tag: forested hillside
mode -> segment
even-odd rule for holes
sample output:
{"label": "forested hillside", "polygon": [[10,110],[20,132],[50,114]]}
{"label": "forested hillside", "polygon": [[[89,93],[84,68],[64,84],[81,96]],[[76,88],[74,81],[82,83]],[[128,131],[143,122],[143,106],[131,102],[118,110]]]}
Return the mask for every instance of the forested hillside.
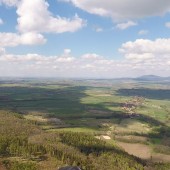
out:
{"label": "forested hillside", "polygon": [[82,168],[82,170],[101,170],[105,169],[112,170],[143,170],[146,166],[146,162],[133,156],[128,155],[127,153],[121,150],[117,147],[113,145],[109,144],[104,141],[97,139],[90,135],[84,133],[64,132],[59,132],[55,133],[49,132],[48,133],[43,131],[37,126],[35,122],[31,122],[26,120],[19,114],[6,111],[0,111],[0,151],[1,161],[0,168],[6,170],[47,170],[56,169],[61,166],[68,165],[76,165]]}

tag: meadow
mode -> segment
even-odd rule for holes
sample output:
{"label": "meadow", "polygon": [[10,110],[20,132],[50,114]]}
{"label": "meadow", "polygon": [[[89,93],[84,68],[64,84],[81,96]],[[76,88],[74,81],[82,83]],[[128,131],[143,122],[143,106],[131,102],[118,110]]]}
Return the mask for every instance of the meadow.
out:
{"label": "meadow", "polygon": [[23,117],[23,119],[31,122],[36,126],[42,129],[43,133],[74,133],[79,132],[85,134],[92,135],[95,139],[99,139],[111,145],[117,146],[128,153],[148,162],[155,164],[159,162],[166,163],[170,163],[170,82],[149,82],[130,80],[94,80],[90,79],[84,80],[79,79],[71,80],[42,79],[16,79],[15,81],[11,79],[0,80],[0,110],[10,111],[18,114]]}

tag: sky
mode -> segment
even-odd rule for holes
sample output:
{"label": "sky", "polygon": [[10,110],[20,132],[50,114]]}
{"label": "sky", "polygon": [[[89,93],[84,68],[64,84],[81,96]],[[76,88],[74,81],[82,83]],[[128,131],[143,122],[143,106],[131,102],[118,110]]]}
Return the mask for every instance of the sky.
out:
{"label": "sky", "polygon": [[143,75],[149,75],[170,76],[170,0],[138,0],[0,0],[0,77],[52,77],[75,78],[108,78],[131,77],[137,77]]}

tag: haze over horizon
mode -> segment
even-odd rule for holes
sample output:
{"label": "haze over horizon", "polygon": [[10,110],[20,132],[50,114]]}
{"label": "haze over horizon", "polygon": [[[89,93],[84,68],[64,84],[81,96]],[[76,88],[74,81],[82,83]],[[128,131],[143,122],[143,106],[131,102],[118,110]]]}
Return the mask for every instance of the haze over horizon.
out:
{"label": "haze over horizon", "polygon": [[48,0],[0,0],[0,77],[10,76],[13,77],[69,77],[109,78],[130,77],[137,77],[143,75],[156,75],[166,77],[170,76],[170,11],[170,1],[164,0],[157,0],[156,4],[154,0],[127,0],[108,0],[104,1],[100,0],[56,0],[52,1]]}

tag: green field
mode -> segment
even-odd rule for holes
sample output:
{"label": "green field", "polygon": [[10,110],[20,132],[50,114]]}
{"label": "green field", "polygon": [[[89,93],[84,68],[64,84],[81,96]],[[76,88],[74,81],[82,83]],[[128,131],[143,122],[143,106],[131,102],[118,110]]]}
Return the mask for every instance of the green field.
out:
{"label": "green field", "polygon": [[[25,119],[31,122],[43,130],[43,133],[54,133],[79,132],[92,135],[95,138],[99,138],[109,144],[116,144],[129,153],[148,161],[155,162],[170,162],[170,85],[166,82],[140,82],[129,80],[124,81],[120,80],[66,80],[44,79],[26,79],[12,80],[8,79],[0,81],[0,110],[11,111],[17,113]],[[127,149],[130,147],[135,147],[139,145],[142,150],[142,146],[146,150],[147,154],[141,154],[137,149],[132,153]]]}

